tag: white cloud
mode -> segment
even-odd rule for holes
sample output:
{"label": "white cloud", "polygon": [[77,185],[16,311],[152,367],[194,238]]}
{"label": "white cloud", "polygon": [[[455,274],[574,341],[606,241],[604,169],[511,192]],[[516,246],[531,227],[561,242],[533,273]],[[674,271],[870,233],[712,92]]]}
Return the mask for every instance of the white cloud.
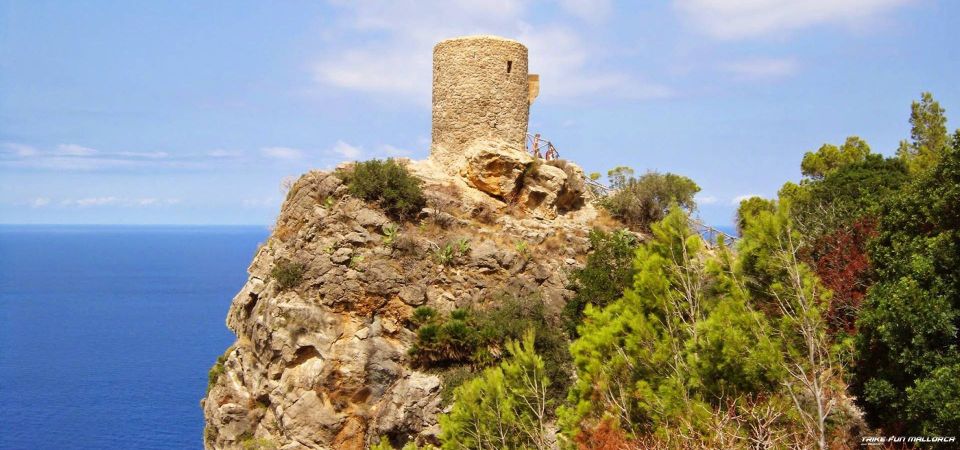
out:
{"label": "white cloud", "polygon": [[303,150],[287,147],[269,147],[261,149],[261,153],[265,156],[271,158],[285,160],[293,160],[302,158],[304,154]]}
{"label": "white cloud", "polygon": [[210,157],[217,158],[233,158],[241,156],[241,152],[237,151],[220,149],[216,149],[207,152],[206,155]]}
{"label": "white cloud", "polygon": [[362,149],[359,147],[351,145],[341,140],[338,140],[335,145],[331,148],[330,152],[350,160],[354,160],[359,158],[362,153]]}
{"label": "white cloud", "polygon": [[13,162],[9,165],[56,171],[88,171],[122,169],[128,169],[142,166],[135,161],[118,158],[85,157],[79,156],[52,156],[44,155],[39,157],[21,161]]}
{"label": "white cloud", "polygon": [[710,195],[697,195],[695,200],[698,204],[705,205],[709,205],[718,203],[718,198],[714,196]]}
{"label": "white cloud", "polygon": [[65,199],[59,202],[60,206],[69,207],[81,207],[79,208],[110,206],[125,207],[157,207],[175,205],[182,201],[178,198],[156,198],[152,197],[138,198],[129,198],[113,196],[101,196],[97,197],[89,197],[77,199]]}
{"label": "white cloud", "polygon": [[68,205],[74,205],[80,207],[100,206],[111,205],[116,205],[120,200],[116,197],[111,196],[107,197],[96,197],[84,198],[77,200],[67,200],[65,204]]}
{"label": "white cloud", "polygon": [[689,20],[705,33],[719,39],[740,39],[799,30],[805,28],[825,24],[858,25],[914,0],[674,0],[674,6]]}
{"label": "white cloud", "polygon": [[739,205],[741,201],[751,198],[756,197],[761,197],[762,199],[762,196],[758,194],[744,194],[746,195],[741,195],[736,197],[731,200],[731,205]]}
{"label": "white cloud", "polygon": [[39,197],[30,201],[30,206],[33,208],[41,208],[46,206],[50,204],[50,199],[48,198],[43,197]]}
{"label": "white cloud", "polygon": [[167,152],[159,151],[127,151],[107,152],[76,144],[60,144],[48,149],[38,149],[28,145],[15,143],[4,143],[1,147],[7,151],[0,154],[0,166],[58,171],[88,171],[143,168],[152,167],[181,168],[194,168],[204,166],[203,161],[190,157],[175,158]]}
{"label": "white cloud", "polygon": [[19,157],[27,157],[32,156],[38,153],[38,152],[34,147],[22,144],[14,143],[3,143],[2,146],[7,152]]}
{"label": "white cloud", "polygon": [[58,155],[69,156],[90,156],[98,153],[97,150],[87,147],[75,144],[61,144],[56,147],[56,149],[54,153]]}
{"label": "white cloud", "polygon": [[799,66],[798,62],[793,58],[774,58],[772,59],[753,59],[729,62],[722,65],[721,69],[732,74],[741,79],[748,80],[759,80],[780,78],[792,75],[798,70]]}
{"label": "white cloud", "polygon": [[153,159],[158,159],[167,158],[169,155],[169,153],[160,151],[156,152],[134,152],[124,151],[122,152],[117,152],[116,155],[124,157],[132,158]]}
{"label": "white cloud", "polygon": [[[369,1],[339,2],[347,19],[332,26],[331,45],[312,66],[315,80],[322,85],[371,93],[403,97],[425,105],[429,103],[432,68],[432,48],[439,40],[470,34],[495,34],[514,38],[529,46],[530,72],[542,74],[541,101],[606,93],[615,89],[618,97],[645,98],[669,96],[672,92],[666,87],[626,73],[596,68],[601,45],[587,42],[579,30],[555,23],[533,26],[526,2],[519,0],[501,0],[493,2],[476,0],[383,2]],[[591,9],[582,1],[564,1],[563,6],[571,13],[599,18],[603,13],[603,6]]]}

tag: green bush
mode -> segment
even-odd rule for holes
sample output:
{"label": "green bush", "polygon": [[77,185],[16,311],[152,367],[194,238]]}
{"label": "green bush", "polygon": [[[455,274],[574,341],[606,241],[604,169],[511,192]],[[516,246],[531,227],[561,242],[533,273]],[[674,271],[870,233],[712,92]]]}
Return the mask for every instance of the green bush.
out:
{"label": "green bush", "polygon": [[244,450],[275,450],[279,447],[271,440],[266,438],[259,438],[249,437],[241,441],[241,448]]}
{"label": "green bush", "polygon": [[421,307],[414,310],[412,322],[418,325],[416,341],[409,352],[418,366],[434,368],[447,368],[467,364],[478,367],[485,367],[494,364],[503,357],[503,348],[508,340],[519,340],[527,330],[537,330],[535,344],[537,351],[545,360],[547,373],[555,381],[550,394],[557,398],[563,397],[571,372],[570,356],[567,350],[568,341],[565,334],[555,321],[548,317],[544,304],[540,299],[505,297],[497,306],[483,310],[458,309],[445,316],[438,315],[432,308]]}
{"label": "green bush", "polygon": [[363,200],[375,202],[389,214],[398,219],[405,219],[413,217],[425,206],[426,202],[421,186],[421,181],[400,164],[391,159],[383,160],[374,159],[368,161],[358,162],[350,169],[337,171],[337,176],[345,182],[351,194]]}
{"label": "green bush", "polygon": [[575,270],[571,273],[571,284],[569,288],[575,291],[576,295],[565,305],[563,314],[566,329],[572,337],[576,337],[576,329],[583,317],[583,312],[587,304],[592,304],[596,307],[601,308],[621,297],[625,289],[629,288],[632,282],[634,272],[633,261],[638,241],[634,235],[622,230],[609,233],[598,229],[591,231],[589,237],[592,249],[583,268]]}
{"label": "green bush", "polygon": [[670,173],[649,172],[637,178],[633,177],[633,170],[626,167],[618,167],[608,172],[614,193],[602,200],[601,205],[613,216],[634,229],[649,231],[650,225],[664,218],[671,205],[675,204],[689,212],[695,208],[694,195],[701,190],[694,181],[686,177]]}
{"label": "green bush", "polygon": [[280,259],[275,264],[271,272],[271,276],[276,280],[278,285],[281,290],[286,290],[297,286],[302,282],[304,274],[306,270],[306,265],[298,262],[294,262],[284,259]]}
{"label": "green bush", "polygon": [[219,377],[225,373],[225,369],[224,364],[227,357],[225,352],[225,354],[218,356],[215,364],[211,368],[208,373],[208,384],[206,392],[208,393],[217,382],[219,379]]}

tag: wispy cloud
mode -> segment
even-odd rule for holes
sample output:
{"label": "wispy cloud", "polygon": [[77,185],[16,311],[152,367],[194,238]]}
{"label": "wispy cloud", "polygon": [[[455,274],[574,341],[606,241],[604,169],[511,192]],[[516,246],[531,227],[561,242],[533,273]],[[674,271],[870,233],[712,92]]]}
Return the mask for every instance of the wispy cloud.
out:
{"label": "wispy cloud", "polygon": [[294,160],[303,158],[305,152],[299,149],[286,147],[268,147],[261,149],[261,154],[269,158],[284,160]]}
{"label": "wispy cloud", "polygon": [[29,203],[32,208],[41,208],[46,206],[50,204],[50,199],[45,197],[39,197],[30,201]]}
{"label": "wispy cloud", "polygon": [[182,202],[177,198],[168,198],[164,199],[158,198],[141,198],[134,201],[137,206],[147,207],[145,206],[155,206],[176,205]]}
{"label": "wispy cloud", "polygon": [[236,158],[241,156],[243,152],[233,150],[217,149],[213,149],[215,150],[207,151],[206,155],[213,158]]}
{"label": "wispy cloud", "polygon": [[748,80],[766,80],[786,77],[792,75],[797,72],[799,65],[795,58],[770,58],[768,59],[753,59],[737,61],[732,61],[721,65],[721,69],[732,74],[739,79]]}
{"label": "wispy cloud", "polygon": [[[330,45],[319,59],[312,64],[314,77],[319,85],[404,98],[426,105],[430,98],[432,48],[435,43],[446,38],[471,34],[496,34],[514,38],[526,44],[530,50],[530,71],[550,76],[549,88],[541,92],[541,101],[591,95],[602,95],[616,88],[618,97],[637,98],[663,97],[673,94],[669,88],[636,75],[615,70],[598,68],[604,53],[595,51],[602,46],[587,41],[585,35],[575,27],[556,21],[535,25],[527,2],[520,0],[499,0],[493,1],[467,0],[449,1],[434,0],[413,2],[386,2],[364,1],[338,3],[344,18],[332,26]],[[598,3],[570,0],[561,3],[566,12],[594,21],[601,21],[609,14],[607,2]]]}
{"label": "wispy cloud", "polygon": [[177,205],[182,201],[178,198],[155,198],[151,197],[143,198],[131,198],[115,196],[98,196],[96,197],[87,197],[75,199],[64,199],[59,202],[59,206],[66,207],[88,208],[112,206],[119,207],[156,207]]}
{"label": "wispy cloud", "polygon": [[156,159],[161,159],[169,157],[170,155],[169,153],[160,151],[152,152],[131,152],[126,151],[122,152],[117,152],[116,155],[129,158]]}
{"label": "wispy cloud", "polygon": [[710,195],[698,195],[695,199],[696,202],[701,205],[710,205],[718,203],[718,198],[714,196]]}
{"label": "wispy cloud", "polygon": [[339,139],[331,149],[330,152],[336,155],[352,160],[358,159],[363,153],[361,148],[356,146],[351,145]]}
{"label": "wispy cloud", "polygon": [[4,143],[0,146],[4,151],[4,153],[14,155],[20,157],[27,157],[32,156],[38,153],[37,149],[31,146],[22,144],[14,143]]}
{"label": "wispy cloud", "polygon": [[706,34],[719,39],[731,40],[779,34],[825,24],[858,25],[914,0],[674,0],[674,7],[696,27]]}
{"label": "wispy cloud", "polygon": [[108,197],[97,197],[83,198],[76,200],[69,199],[61,202],[62,205],[69,206],[87,207],[94,206],[99,206],[112,205],[118,203],[119,199],[116,197],[110,196]]}
{"label": "wispy cloud", "polygon": [[762,197],[761,195],[757,194],[745,194],[743,195],[737,196],[732,199],[730,203],[730,204],[735,206],[739,205],[741,201],[751,198],[758,197]]}
{"label": "wispy cloud", "polygon": [[91,156],[99,152],[97,150],[87,147],[75,144],[59,144],[53,153],[57,155],[68,156]]}
{"label": "wispy cloud", "polygon": [[0,146],[3,150],[0,154],[0,168],[5,167],[58,171],[92,171],[122,169],[155,168],[195,168],[202,167],[204,157],[189,156],[173,157],[165,151],[105,151],[73,143],[61,144],[45,149],[18,143],[5,143]]}

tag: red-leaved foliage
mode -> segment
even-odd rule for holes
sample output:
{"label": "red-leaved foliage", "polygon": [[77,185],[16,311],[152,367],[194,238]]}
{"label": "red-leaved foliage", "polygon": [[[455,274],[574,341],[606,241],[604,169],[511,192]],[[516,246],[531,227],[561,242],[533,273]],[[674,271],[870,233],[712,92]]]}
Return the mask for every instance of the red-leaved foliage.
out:
{"label": "red-leaved foliage", "polygon": [[611,419],[605,419],[592,429],[582,430],[575,438],[578,450],[633,450],[639,448],[637,443],[629,439],[621,429],[615,425]]}
{"label": "red-leaved foliage", "polygon": [[871,217],[861,217],[847,226],[838,229],[831,233],[822,236],[812,243],[805,256],[825,286],[833,292],[827,315],[830,332],[846,331],[849,335],[855,333],[855,322],[858,310],[870,284],[869,275],[870,263],[867,255],[866,246],[869,239],[876,235],[876,220]]}

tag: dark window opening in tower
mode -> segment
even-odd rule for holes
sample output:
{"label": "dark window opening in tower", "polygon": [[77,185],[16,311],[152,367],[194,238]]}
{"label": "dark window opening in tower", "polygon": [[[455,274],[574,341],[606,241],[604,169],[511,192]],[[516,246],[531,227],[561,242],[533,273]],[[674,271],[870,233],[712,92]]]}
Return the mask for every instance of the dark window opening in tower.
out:
{"label": "dark window opening in tower", "polygon": [[507,61],[507,73],[511,73],[512,65],[512,61]]}

